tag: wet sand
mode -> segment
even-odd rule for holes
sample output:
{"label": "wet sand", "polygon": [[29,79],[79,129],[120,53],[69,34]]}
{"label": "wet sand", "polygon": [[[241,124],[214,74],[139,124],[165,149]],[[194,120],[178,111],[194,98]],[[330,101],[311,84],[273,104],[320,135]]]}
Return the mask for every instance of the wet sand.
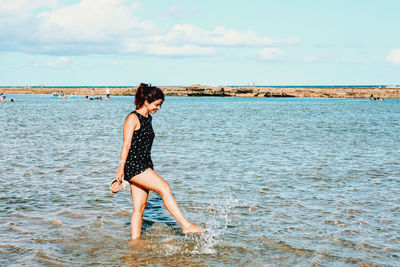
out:
{"label": "wet sand", "polygon": [[[396,87],[315,87],[303,87],[284,88],[278,87],[251,87],[207,86],[190,86],[160,87],[165,92],[167,96],[216,96],[239,97],[306,97],[329,98],[369,98],[371,94],[377,97],[388,99],[396,99],[400,98],[400,88]],[[94,87],[96,88],[86,87],[82,88],[78,87],[68,87],[64,88],[60,87],[28,88],[11,87],[7,88],[1,88],[0,91],[5,94],[51,94],[55,91],[64,92],[64,94],[85,95],[105,95],[107,87]],[[134,95],[137,87],[111,87],[110,90],[111,95]]]}

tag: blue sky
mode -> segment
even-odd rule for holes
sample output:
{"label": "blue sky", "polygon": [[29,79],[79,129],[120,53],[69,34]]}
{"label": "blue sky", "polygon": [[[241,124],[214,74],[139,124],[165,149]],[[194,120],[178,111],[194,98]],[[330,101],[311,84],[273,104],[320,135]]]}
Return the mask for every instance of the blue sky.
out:
{"label": "blue sky", "polygon": [[261,0],[204,0],[200,1],[178,0],[148,0],[144,1],[110,0],[0,0],[0,86],[15,85],[70,85],[136,85],[144,81],[156,85],[245,85],[254,83],[258,85],[337,85],[400,84],[400,21],[399,17],[400,1],[394,0],[334,0],[289,0],[283,1]]}

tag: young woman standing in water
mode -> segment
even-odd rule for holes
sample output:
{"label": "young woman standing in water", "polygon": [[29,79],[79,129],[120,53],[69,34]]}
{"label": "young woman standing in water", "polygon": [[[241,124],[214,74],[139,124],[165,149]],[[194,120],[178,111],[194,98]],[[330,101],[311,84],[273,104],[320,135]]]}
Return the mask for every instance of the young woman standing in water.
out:
{"label": "young woman standing in water", "polygon": [[132,240],[138,239],[140,236],[143,218],[143,213],[145,209],[148,197],[149,189],[161,195],[164,204],[167,209],[180,225],[184,234],[198,232],[204,232],[205,229],[191,223],[184,217],[177,204],[172,194],[169,184],[158,175],[153,169],[153,164],[151,158],[151,149],[154,137],[154,134],[151,122],[152,118],[149,113],[154,114],[160,109],[164,99],[164,95],[161,89],[143,83],[138,87],[135,99],[136,110],[130,113],[126,118],[123,129],[123,144],[120,156],[120,163],[115,175],[115,179],[121,183],[123,178],[130,183],[131,192],[133,200],[133,212],[131,218],[131,234]]}

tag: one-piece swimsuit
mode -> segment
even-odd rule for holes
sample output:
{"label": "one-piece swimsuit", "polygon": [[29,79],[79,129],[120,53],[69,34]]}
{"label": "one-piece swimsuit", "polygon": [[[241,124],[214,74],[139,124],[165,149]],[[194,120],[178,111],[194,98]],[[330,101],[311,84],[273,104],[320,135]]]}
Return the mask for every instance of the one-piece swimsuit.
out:
{"label": "one-piece swimsuit", "polygon": [[133,113],[138,117],[140,124],[140,129],[134,131],[132,138],[131,144],[125,164],[124,171],[124,179],[129,181],[133,177],[143,172],[149,168],[153,169],[153,163],[151,157],[151,151],[152,145],[155,135],[152,126],[152,118],[150,114],[146,117],[135,111],[132,111],[128,116]]}

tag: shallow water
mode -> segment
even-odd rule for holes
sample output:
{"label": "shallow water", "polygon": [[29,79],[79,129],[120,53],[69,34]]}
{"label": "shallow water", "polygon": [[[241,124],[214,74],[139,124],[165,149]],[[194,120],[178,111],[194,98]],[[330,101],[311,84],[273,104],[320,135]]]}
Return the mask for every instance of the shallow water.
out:
{"label": "shallow water", "polygon": [[81,96],[74,99],[51,99],[46,95],[7,95],[8,99],[14,98],[16,102],[1,104],[0,134],[1,138],[0,155],[0,265],[46,265],[65,266],[108,265],[127,266],[131,265],[262,266],[327,266],[397,266],[400,259],[400,100],[377,101],[345,99],[229,98],[182,98],[168,97],[162,108],[152,119],[156,135],[152,152],[155,169],[171,186],[181,208],[190,220],[207,228],[207,234],[183,236],[178,226],[165,209],[160,197],[154,193],[150,194],[141,241],[129,245],[132,202],[129,190],[111,196],[108,187],[118,164],[122,138],[122,127],[125,117],[133,108],[133,97],[112,97],[110,101],[86,101]]}

